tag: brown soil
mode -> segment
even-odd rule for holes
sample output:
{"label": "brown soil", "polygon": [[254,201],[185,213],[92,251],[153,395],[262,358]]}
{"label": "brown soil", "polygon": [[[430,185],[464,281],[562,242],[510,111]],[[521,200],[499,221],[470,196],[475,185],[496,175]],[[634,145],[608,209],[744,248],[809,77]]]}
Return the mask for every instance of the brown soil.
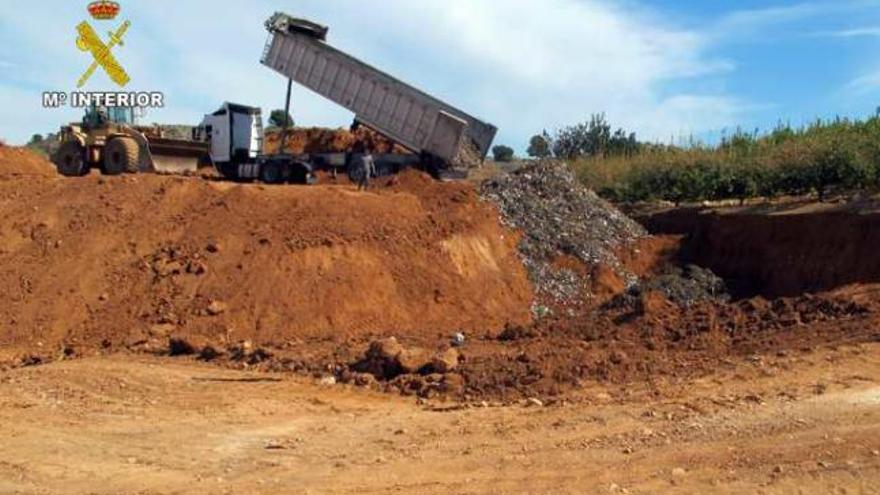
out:
{"label": "brown soil", "polygon": [[[703,259],[714,269],[767,285],[737,301],[674,305],[658,292],[622,294],[626,285],[612,270],[561,256],[555,267],[592,276],[599,299],[580,306],[554,308],[531,323],[533,294],[516,248],[518,236],[500,226],[496,210],[479,200],[471,183],[439,183],[413,171],[385,181],[363,194],[345,181],[314,187],[269,187],[169,176],[59,178],[44,160],[16,148],[0,148],[0,431],[0,492],[21,493],[375,493],[875,493],[880,473],[880,285],[876,284],[872,215],[756,217],[675,217],[670,235],[646,239],[618,255],[629,271],[648,278],[677,260]],[[419,396],[415,401],[366,389]],[[826,290],[816,295],[803,294],[816,286]],[[466,340],[449,338],[461,330]]]}
{"label": "brown soil", "polygon": [[25,148],[18,147],[0,146],[0,180],[7,178],[21,176],[35,176],[50,177],[55,175],[55,167],[43,157]]}
{"label": "brown soil", "polygon": [[[338,152],[354,152],[360,147],[365,147],[375,153],[391,153],[404,154],[409,152],[383,136],[365,127],[361,126],[354,131],[343,129],[313,128],[294,128],[289,130],[285,147],[285,151],[292,154]],[[268,154],[277,153],[280,147],[281,131],[265,132],[264,141],[264,152]]]}
{"label": "brown soil", "polygon": [[880,213],[823,212],[780,214],[723,213],[691,209],[671,211],[646,217],[644,223],[652,233],[685,235],[681,259],[709,268],[727,280],[739,294],[759,294],[770,297],[793,296],[807,292],[819,292],[854,283],[880,282],[880,256],[876,255],[880,242]]}
{"label": "brown soil", "polygon": [[[64,357],[121,351],[183,354],[236,367],[304,372],[379,389],[429,397],[440,394],[461,399],[489,398],[507,401],[530,397],[574,396],[584,383],[649,383],[710,375],[722,360],[743,359],[758,352],[787,353],[824,343],[873,341],[877,337],[879,291],[873,286],[858,286],[819,295],[766,300],[759,297],[728,303],[701,303],[682,309],[653,292],[637,298],[620,296],[626,284],[605,266],[587,266],[567,256],[556,260],[555,267],[590,274],[599,297],[584,305],[558,308],[531,325],[533,294],[516,248],[518,236],[499,225],[496,209],[479,200],[471,183],[439,183],[414,171],[383,181],[369,193],[358,193],[348,182],[314,187],[272,187],[149,175],[109,178],[94,175],[79,179],[12,177],[0,183],[0,289],[9,296],[0,310],[0,358],[19,364],[34,364]],[[628,270],[645,277],[656,274],[699,236],[662,236],[643,240],[620,255]],[[359,373],[373,341],[396,335],[406,362],[380,363],[379,381]],[[449,353],[451,334],[462,331],[467,341],[450,360],[436,361]],[[708,243],[724,261],[725,247]],[[760,229],[749,238],[761,239]]]}
{"label": "brown soil", "polygon": [[877,493],[880,470],[880,346],[871,344],[764,356],[743,363],[721,362],[710,378],[644,386],[583,386],[584,402],[525,402],[504,408],[493,402],[466,405],[408,400],[335,386],[326,387],[286,374],[237,372],[173,360],[129,356],[90,358],[0,372],[0,424],[4,433],[0,458],[0,493],[118,494],[123,493],[357,493],[495,494],[499,493],[610,494],[797,494]]}
{"label": "brown soil", "polygon": [[[167,338],[165,333],[198,336],[222,344],[248,340],[282,346],[308,339],[330,342],[377,334],[446,335],[456,331],[499,330],[507,323],[526,324],[530,319],[531,290],[515,249],[517,236],[498,225],[496,210],[479,201],[470,185],[440,183],[411,171],[364,194],[349,186],[269,187],[150,175],[105,178],[96,174],[83,178],[11,178],[0,183],[0,292],[7,295],[0,309],[0,347],[4,356],[34,354],[50,360],[62,352],[89,353],[92,349],[129,347]],[[40,161],[14,149],[28,167]]]}

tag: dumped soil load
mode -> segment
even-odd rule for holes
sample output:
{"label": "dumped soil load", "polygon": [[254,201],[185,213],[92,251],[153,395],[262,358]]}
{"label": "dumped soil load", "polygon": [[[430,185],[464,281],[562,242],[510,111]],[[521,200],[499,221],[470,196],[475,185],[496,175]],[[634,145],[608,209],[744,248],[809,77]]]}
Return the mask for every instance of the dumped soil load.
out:
{"label": "dumped soil load", "polygon": [[[285,152],[292,154],[315,153],[350,153],[365,148],[380,154],[390,153],[399,154],[409,154],[410,152],[382,135],[366,127],[361,126],[353,131],[342,129],[316,128],[293,128],[288,131]],[[278,153],[281,143],[281,130],[277,129],[264,133],[264,153],[269,154]]]}
{"label": "dumped soil load", "polygon": [[79,179],[10,179],[0,184],[0,292],[7,295],[0,309],[0,354],[20,356],[23,351],[45,359],[103,349],[166,349],[168,337],[201,338],[223,350],[244,341],[282,346],[308,340],[340,343],[354,337],[399,334],[415,336],[499,330],[509,323],[528,324],[533,293],[515,247],[519,236],[499,225],[494,207],[480,201],[472,186],[460,183],[440,183],[413,171],[378,185],[368,193],[357,193],[352,186],[272,187],[153,175],[106,177],[95,174]]}
{"label": "dumped soil load", "polygon": [[19,176],[34,176],[51,177],[56,175],[55,168],[48,160],[47,158],[35,152],[23,147],[18,147],[0,146],[0,178]]}
{"label": "dumped soil load", "polygon": [[591,271],[600,267],[609,269],[628,286],[636,282],[636,276],[624,267],[617,254],[648,234],[644,228],[578,182],[568,167],[562,162],[547,160],[496,178],[483,184],[482,196],[498,205],[503,221],[507,224],[523,231],[524,236],[520,244],[520,251],[539,296],[557,303],[571,302],[580,299],[600,277]]}

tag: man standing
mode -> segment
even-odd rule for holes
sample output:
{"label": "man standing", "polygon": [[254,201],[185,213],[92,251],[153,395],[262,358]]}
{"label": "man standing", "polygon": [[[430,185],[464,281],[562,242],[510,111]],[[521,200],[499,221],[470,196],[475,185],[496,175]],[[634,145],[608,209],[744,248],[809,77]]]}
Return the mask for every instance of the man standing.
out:
{"label": "man standing", "polygon": [[358,186],[359,191],[366,191],[369,187],[370,178],[374,176],[376,172],[375,162],[369,149],[365,149],[364,153],[361,158],[360,161],[361,168]]}

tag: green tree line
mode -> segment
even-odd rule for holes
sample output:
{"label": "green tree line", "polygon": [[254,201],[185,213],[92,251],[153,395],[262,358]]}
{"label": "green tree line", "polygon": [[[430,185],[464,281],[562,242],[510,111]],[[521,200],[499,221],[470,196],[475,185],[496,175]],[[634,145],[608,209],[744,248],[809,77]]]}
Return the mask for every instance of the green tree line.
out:
{"label": "green tree line", "polygon": [[[552,135],[546,132],[532,138],[529,150],[541,151],[569,161],[583,181],[608,199],[627,202],[666,200],[674,203],[736,199],[741,201],[756,197],[815,194],[822,200],[832,191],[840,189],[850,190],[880,187],[880,115],[866,119],[856,120],[840,118],[824,121],[820,120],[800,128],[782,125],[767,133],[738,131],[724,137],[718,145],[670,146],[639,142],[634,135],[619,131],[610,133],[603,116],[593,116],[588,122],[563,129]],[[543,140],[547,146],[543,148],[539,140]]]}

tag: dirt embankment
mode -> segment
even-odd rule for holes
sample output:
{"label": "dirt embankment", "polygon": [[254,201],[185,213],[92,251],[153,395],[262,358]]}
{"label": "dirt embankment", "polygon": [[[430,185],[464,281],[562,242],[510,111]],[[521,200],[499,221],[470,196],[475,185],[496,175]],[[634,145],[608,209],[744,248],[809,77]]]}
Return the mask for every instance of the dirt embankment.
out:
{"label": "dirt embankment", "polygon": [[25,148],[0,145],[0,180],[7,179],[12,177],[29,176],[51,177],[55,175],[55,171],[54,166],[43,157]]}
{"label": "dirt embankment", "polygon": [[880,241],[880,213],[827,212],[787,214],[705,213],[698,210],[675,210],[645,218],[644,223],[652,233],[685,235],[681,259],[709,268],[727,280],[730,287],[739,295],[794,296],[804,293],[827,291],[847,284],[880,282],[880,257],[877,252]]}
{"label": "dirt embankment", "polygon": [[[528,323],[532,291],[516,251],[517,235],[499,225],[494,208],[482,202],[468,184],[442,184],[413,172],[378,186],[367,194],[347,186],[269,187],[150,175],[107,177],[25,179],[6,174],[0,192],[0,292],[6,295],[0,310],[0,347],[7,356],[24,351],[49,357],[85,349],[127,347],[154,340],[166,345],[168,335],[182,334],[224,344],[250,340],[260,344],[295,346],[304,339],[336,341],[373,335],[447,336],[456,331],[499,330],[507,323]],[[16,150],[3,149],[25,165],[38,160]],[[0,171],[12,166],[3,162]]]}

